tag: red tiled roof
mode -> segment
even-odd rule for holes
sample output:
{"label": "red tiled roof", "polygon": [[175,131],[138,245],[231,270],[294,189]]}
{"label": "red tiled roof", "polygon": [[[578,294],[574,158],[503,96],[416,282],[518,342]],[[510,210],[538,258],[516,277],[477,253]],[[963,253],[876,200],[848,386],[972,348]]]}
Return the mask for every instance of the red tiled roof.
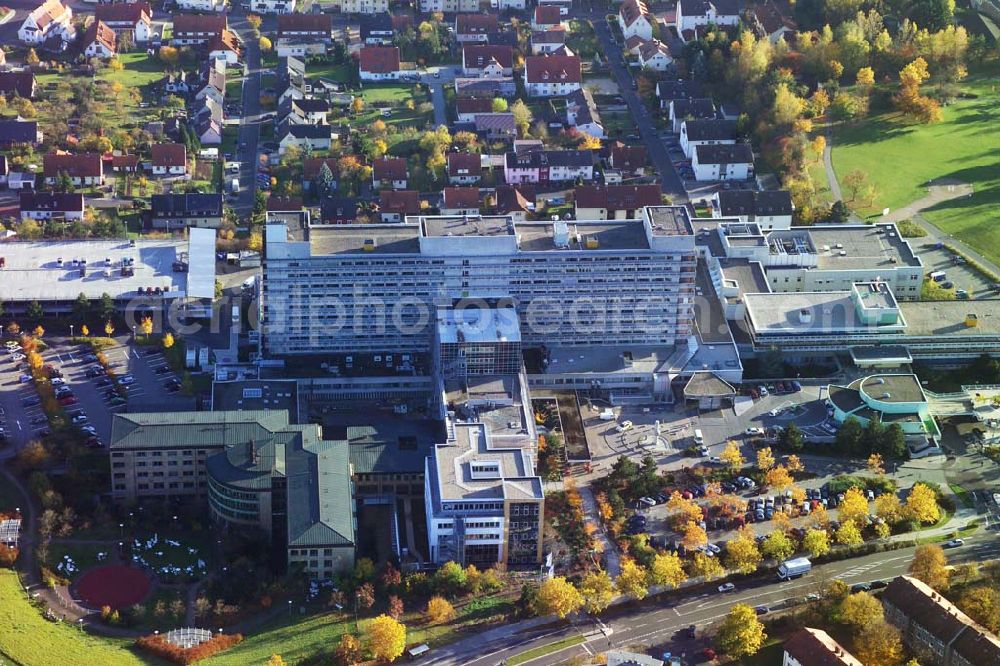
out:
{"label": "red tiled roof", "polygon": [[537,44],[564,44],[566,39],[566,29],[561,26],[557,26],[541,31],[536,31],[532,32],[531,39],[532,43]]}
{"label": "red tiled roof", "polygon": [[861,666],[861,662],[848,652],[838,643],[824,631],[806,627],[798,631],[783,644],[784,651],[799,663],[811,666]]}
{"label": "red tiled roof", "polygon": [[228,27],[226,15],[221,15],[182,14],[173,16],[173,33],[175,38],[180,33],[212,33],[220,36]]}
{"label": "red tiled roof", "polygon": [[620,15],[626,27],[631,25],[641,18],[650,16],[648,8],[643,0],[624,0],[620,9]]}
{"label": "red tiled roof", "polygon": [[499,30],[499,24],[497,16],[493,14],[459,14],[456,19],[456,32],[459,34],[487,34]]}
{"label": "red tiled roof", "polygon": [[360,71],[378,74],[390,73],[399,71],[400,67],[400,55],[398,47],[376,46],[365,46],[360,49],[359,61]]}
{"label": "red tiled roof", "polygon": [[391,17],[392,26],[394,31],[399,32],[404,30],[409,27],[412,27],[413,23],[413,16],[408,13],[393,13]]}
{"label": "red tiled roof", "polygon": [[14,93],[27,99],[32,98],[35,79],[33,73],[29,71],[22,72],[0,72],[0,94],[8,95]]}
{"label": "red tiled roof", "polygon": [[384,181],[406,180],[408,176],[407,169],[407,164],[405,158],[384,158],[373,162],[373,175],[375,180]]}
{"label": "red tiled roof", "polygon": [[633,209],[661,204],[661,188],[657,185],[622,185],[596,186],[586,185],[577,187],[575,191],[575,198],[577,207],[584,208],[605,208],[611,210]]}
{"label": "red tiled roof", "polygon": [[544,55],[542,56],[529,56],[526,60],[526,79],[527,83],[574,82],[578,83],[582,81],[581,62],[579,56],[570,56]]}
{"label": "red tiled roof", "polygon": [[328,14],[311,14],[294,13],[278,15],[277,20],[277,29],[278,33],[291,32],[299,33],[304,32],[310,32],[330,34],[332,30],[332,16]]}
{"label": "red tiled roof", "polygon": [[69,176],[78,178],[91,177],[100,177],[103,173],[103,167],[100,153],[63,154],[49,153],[43,156],[44,172],[45,178],[56,178],[61,173],[66,172]]}
{"label": "red tiled roof", "polygon": [[645,147],[641,146],[628,146],[620,144],[613,147],[611,151],[611,163],[614,168],[619,169],[634,170],[642,168],[646,165],[647,157],[647,152]]}
{"label": "red tiled roof", "polygon": [[442,207],[447,209],[456,208],[478,208],[480,204],[480,196],[478,187],[449,187],[444,189]]}
{"label": "red tiled roof", "polygon": [[480,155],[476,153],[448,153],[447,158],[447,171],[449,176],[472,175],[481,175],[482,171],[482,165]]}
{"label": "red tiled roof", "polygon": [[492,111],[492,100],[488,98],[458,98],[456,101],[457,114],[478,113],[487,113]]}
{"label": "red tiled roof", "polygon": [[151,17],[151,10],[149,4],[145,2],[117,2],[113,4],[100,4],[95,7],[95,19],[109,23],[121,22],[136,23],[142,20],[149,20]]}
{"label": "red tiled roof", "polygon": [[338,176],[339,170],[336,158],[306,158],[303,162],[303,180],[312,180],[318,175],[324,162],[327,164],[335,178]]}
{"label": "red tiled roof", "polygon": [[513,50],[512,46],[500,45],[470,44],[463,47],[463,63],[465,67],[472,68],[481,69],[487,66],[492,60],[496,60],[500,66],[506,69],[512,68],[513,64]]}
{"label": "red tiled roof", "polygon": [[139,158],[135,155],[117,155],[112,157],[112,167],[116,169],[129,168],[134,168],[138,166]]}
{"label": "red tiled roof", "polygon": [[420,205],[419,192],[412,190],[400,190],[396,191],[389,191],[383,192],[380,196],[380,213],[392,213],[402,215],[414,215],[420,213]]}
{"label": "red tiled roof", "polygon": [[554,5],[540,6],[536,7],[534,15],[534,23],[540,25],[553,25],[561,23],[561,11],[559,7]]}
{"label": "red tiled roof", "polygon": [[506,185],[497,187],[495,199],[496,203],[495,209],[498,214],[506,214],[518,211],[528,212],[534,209],[532,207],[535,201],[535,192],[533,187],[524,185],[512,186]]}
{"label": "red tiled roof", "polygon": [[302,198],[298,197],[292,197],[270,196],[267,201],[267,211],[301,211],[304,205]]}
{"label": "red tiled roof", "polygon": [[92,23],[88,28],[84,37],[84,42],[85,47],[96,41],[110,51],[115,53],[117,37],[115,31],[102,21],[98,20]]}
{"label": "red tiled roof", "polygon": [[182,144],[170,143],[168,144],[154,144],[151,148],[151,161],[153,166],[171,167],[186,166],[186,147]]}
{"label": "red tiled roof", "polygon": [[239,43],[234,32],[227,29],[223,31],[221,35],[213,36],[208,42],[208,47],[209,51],[226,50],[233,52],[239,55],[240,53]]}

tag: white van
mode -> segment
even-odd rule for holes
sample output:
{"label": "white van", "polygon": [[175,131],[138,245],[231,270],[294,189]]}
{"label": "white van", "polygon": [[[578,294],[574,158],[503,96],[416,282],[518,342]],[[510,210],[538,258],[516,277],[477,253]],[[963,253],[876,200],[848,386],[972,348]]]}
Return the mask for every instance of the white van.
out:
{"label": "white van", "polygon": [[609,408],[601,411],[598,418],[602,421],[611,421],[615,420],[615,415],[613,409]]}
{"label": "white van", "polygon": [[946,277],[946,271],[934,271],[929,274],[930,279],[935,282],[941,282],[945,281]]}
{"label": "white van", "polygon": [[704,443],[703,435],[700,429],[694,429],[694,440],[695,444],[700,445]]}

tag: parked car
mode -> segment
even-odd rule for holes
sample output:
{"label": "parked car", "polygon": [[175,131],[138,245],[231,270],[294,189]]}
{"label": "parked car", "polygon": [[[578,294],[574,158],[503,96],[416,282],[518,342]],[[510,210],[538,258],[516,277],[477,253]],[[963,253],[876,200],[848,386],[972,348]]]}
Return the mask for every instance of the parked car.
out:
{"label": "parked car", "polygon": [[616,432],[620,434],[627,432],[633,429],[634,425],[632,421],[628,420],[622,422],[616,426]]}
{"label": "parked car", "polygon": [[959,538],[955,538],[945,542],[942,545],[943,548],[955,548],[960,547],[964,545],[964,540]]}

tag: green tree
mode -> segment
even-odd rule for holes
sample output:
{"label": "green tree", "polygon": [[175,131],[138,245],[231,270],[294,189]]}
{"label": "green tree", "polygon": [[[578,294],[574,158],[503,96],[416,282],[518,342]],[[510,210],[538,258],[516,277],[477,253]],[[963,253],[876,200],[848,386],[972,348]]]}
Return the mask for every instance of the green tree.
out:
{"label": "green tree", "polygon": [[521,136],[527,135],[533,118],[533,114],[531,110],[522,100],[518,99],[510,106],[510,110],[514,117],[515,123]]}
{"label": "green tree", "polygon": [[835,436],[835,445],[837,449],[851,454],[858,455],[862,453],[864,431],[858,419],[852,416],[848,416],[840,426]]}
{"label": "green tree", "polygon": [[491,104],[493,112],[501,113],[507,111],[509,107],[508,101],[504,98],[496,97],[498,98],[493,98]]}
{"label": "green tree", "polygon": [[809,529],[805,534],[803,538],[802,545],[803,549],[813,557],[818,557],[823,555],[830,551],[829,537],[825,530],[815,529]]}
{"label": "green tree", "polygon": [[435,589],[441,594],[454,597],[463,592],[467,583],[467,572],[457,563],[450,561],[442,565],[434,575],[434,581]]}
{"label": "green tree", "polygon": [[73,310],[75,319],[79,322],[85,322],[90,312],[90,302],[85,293],[81,292],[74,303]]}
{"label": "green tree", "polygon": [[324,160],[317,175],[315,183],[317,194],[321,197],[329,196],[333,194],[335,187],[334,176],[332,171],[328,164],[328,162]]}
{"label": "green tree", "polygon": [[873,416],[868,422],[865,427],[862,438],[862,454],[878,451],[884,435],[885,429],[879,418]]}
{"label": "green tree", "polygon": [[795,423],[791,423],[779,434],[779,444],[783,449],[793,451],[801,451],[804,447],[804,441],[802,432]]}
{"label": "green tree", "polygon": [[884,456],[901,459],[907,458],[907,449],[905,435],[899,423],[892,423],[885,429],[878,443],[876,450]]}
{"label": "green tree", "polygon": [[31,321],[38,321],[44,317],[44,312],[40,303],[36,300],[29,302],[26,308],[26,317]]}
{"label": "green tree", "polygon": [[772,559],[780,561],[789,558],[795,551],[795,545],[791,538],[784,532],[780,530],[776,530],[767,536],[761,547],[763,555]]}
{"label": "green tree", "polygon": [[114,317],[116,310],[114,299],[106,292],[101,294],[101,296],[97,306],[97,314],[100,319],[105,320],[109,320]]}

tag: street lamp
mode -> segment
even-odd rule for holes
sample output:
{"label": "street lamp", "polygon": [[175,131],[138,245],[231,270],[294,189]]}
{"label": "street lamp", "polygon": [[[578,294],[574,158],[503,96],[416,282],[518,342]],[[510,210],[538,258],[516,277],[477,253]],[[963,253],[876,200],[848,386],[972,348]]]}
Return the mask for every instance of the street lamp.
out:
{"label": "street lamp", "polygon": [[73,337],[74,329],[74,325],[72,324],[69,325],[70,331],[70,335],[71,339]]}
{"label": "street lamp", "polygon": [[291,618],[292,610],[292,600],[288,600],[288,605],[289,615]]}
{"label": "street lamp", "polygon": [[120,539],[123,539],[123,537],[124,523],[120,523],[119,525],[120,531]]}

